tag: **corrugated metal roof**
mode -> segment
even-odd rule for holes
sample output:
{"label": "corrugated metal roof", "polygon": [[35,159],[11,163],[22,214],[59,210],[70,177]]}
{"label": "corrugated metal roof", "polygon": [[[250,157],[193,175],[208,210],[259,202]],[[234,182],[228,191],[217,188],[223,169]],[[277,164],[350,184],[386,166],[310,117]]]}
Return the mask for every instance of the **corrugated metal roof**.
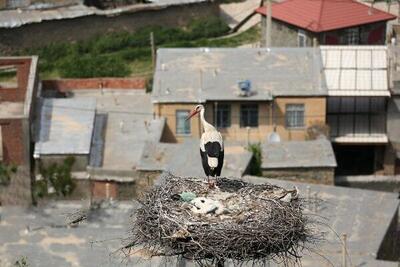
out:
{"label": "corrugated metal roof", "polygon": [[59,98],[55,99],[43,99],[41,110],[39,140],[35,143],[34,157],[39,157],[42,155],[58,154],[63,155],[68,154],[72,155],[77,154],[89,154],[90,150],[95,117],[96,101],[92,98],[79,98],[81,99],[70,98],[64,99]]}
{"label": "corrugated metal roof", "polygon": [[266,143],[262,145],[262,169],[298,168],[323,167],[337,167],[335,156],[330,142],[324,138],[311,141],[290,141],[275,143]]}
{"label": "corrugated metal roof", "polygon": [[[382,21],[392,20],[396,18],[396,16],[365,5],[352,0],[287,0],[274,4],[272,7],[272,16],[273,18],[313,32],[323,32],[350,27]],[[255,11],[266,16],[266,7],[260,7]]]}
{"label": "corrugated metal roof", "polygon": [[340,96],[390,96],[387,71],[388,67],[387,50],[387,46],[321,46],[321,50],[323,63],[329,95]]}
{"label": "corrugated metal roof", "polygon": [[[313,48],[273,48],[269,49],[261,48],[183,48],[181,49],[159,49],[157,53],[157,66],[154,78],[152,96],[153,102],[203,102],[209,100],[258,101],[271,100],[273,96],[327,96],[326,84],[322,70],[322,64],[320,50]],[[252,95],[246,97],[240,96],[238,82],[243,80],[250,80]]]}
{"label": "corrugated metal roof", "polygon": [[49,9],[27,9],[5,10],[0,10],[0,28],[12,28],[19,27],[26,24],[37,23],[44,21],[56,20],[69,19],[93,15],[104,16],[115,16],[124,13],[129,13],[150,10],[156,10],[164,7],[197,3],[206,2],[209,0],[160,0],[150,4],[138,4],[120,7],[115,9],[101,10],[94,7],[89,7],[82,4],[60,7]]}

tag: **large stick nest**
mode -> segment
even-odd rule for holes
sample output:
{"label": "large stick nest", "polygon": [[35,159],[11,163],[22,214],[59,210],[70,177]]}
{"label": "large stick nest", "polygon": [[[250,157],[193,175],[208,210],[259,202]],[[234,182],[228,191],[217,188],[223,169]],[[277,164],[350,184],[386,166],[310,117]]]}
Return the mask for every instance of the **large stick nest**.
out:
{"label": "large stick nest", "polygon": [[[137,209],[133,215],[133,224],[132,231],[125,248],[145,248],[153,255],[165,255],[170,256],[177,255],[203,263],[216,260],[232,259],[237,262],[250,261],[277,260],[285,262],[297,262],[300,257],[300,252],[309,242],[316,241],[311,230],[313,225],[307,216],[303,214],[304,199],[300,197],[297,190],[287,190],[271,184],[263,184],[257,185],[225,178],[219,178],[216,183],[217,188],[210,189],[208,185],[199,179],[178,177],[171,175],[167,175],[161,184],[152,188],[140,201],[141,207]],[[200,198],[185,202],[182,196],[183,191],[195,193],[197,197],[204,197],[208,200],[216,201],[218,207],[207,213],[202,213],[196,202],[205,198]]]}

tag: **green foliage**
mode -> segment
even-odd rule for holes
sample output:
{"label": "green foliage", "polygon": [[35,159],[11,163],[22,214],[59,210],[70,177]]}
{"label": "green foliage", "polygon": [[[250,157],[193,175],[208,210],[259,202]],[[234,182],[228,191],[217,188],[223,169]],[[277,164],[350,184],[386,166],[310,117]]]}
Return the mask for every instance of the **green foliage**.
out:
{"label": "green foliage", "polygon": [[119,56],[105,55],[88,55],[80,56],[76,54],[75,55],[67,58],[60,63],[60,72],[63,77],[68,78],[79,78],[102,77],[123,77],[129,75],[130,71],[128,66],[123,61]]}
{"label": "green foliage", "polygon": [[189,40],[192,40],[204,38],[210,38],[220,36],[225,34],[229,32],[230,29],[226,23],[225,23],[220,19],[216,17],[215,17],[204,20],[196,20],[192,22],[189,26],[189,36],[190,36]]}
{"label": "green foliage", "polygon": [[15,267],[28,267],[29,265],[27,261],[27,258],[24,256],[23,256],[17,260],[16,261],[14,264]]}
{"label": "green foliage", "polygon": [[248,146],[248,150],[253,153],[253,157],[250,163],[249,167],[249,171],[250,175],[261,176],[262,176],[261,166],[262,160],[261,144],[259,143],[255,143],[257,144],[251,144]]}
{"label": "green foliage", "polygon": [[45,167],[42,165],[38,166],[43,179],[35,182],[34,192],[35,196],[40,198],[45,196],[49,193],[47,193],[48,183],[55,189],[55,194],[58,196],[66,196],[71,194],[75,188],[75,182],[73,181],[71,173],[72,167],[75,162],[75,157],[69,157],[64,160],[62,164],[53,163],[49,167]]}
{"label": "green foliage", "polygon": [[12,174],[15,174],[17,171],[17,167],[14,165],[7,165],[2,162],[0,162],[0,185],[8,185],[10,182]]}

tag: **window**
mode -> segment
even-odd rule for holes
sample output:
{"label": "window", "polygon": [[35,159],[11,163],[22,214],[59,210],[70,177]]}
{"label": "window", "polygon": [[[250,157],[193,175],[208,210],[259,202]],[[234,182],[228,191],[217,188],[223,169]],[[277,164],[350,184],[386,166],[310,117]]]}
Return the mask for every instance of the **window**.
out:
{"label": "window", "polygon": [[216,110],[216,124],[217,128],[226,128],[231,126],[231,110],[230,105],[226,104],[218,104]]}
{"label": "window", "polygon": [[18,86],[17,68],[14,66],[0,66],[0,88],[17,88]]}
{"label": "window", "polygon": [[256,104],[243,104],[245,105],[241,105],[240,123],[240,127],[258,127],[258,105]]}
{"label": "window", "polygon": [[359,29],[357,28],[350,28],[345,30],[345,40],[347,44],[351,45],[351,44],[355,45],[359,44],[359,40],[360,38],[359,33]]}
{"label": "window", "polygon": [[189,110],[177,110],[176,113],[176,134],[180,134],[184,135],[192,133],[191,132],[190,125],[190,121],[185,119],[188,117],[188,116],[190,112]]}
{"label": "window", "polygon": [[307,37],[304,31],[300,30],[298,32],[298,46],[301,47],[306,47]]}
{"label": "window", "polygon": [[304,127],[304,104],[287,104],[286,107],[286,127],[291,128],[299,128]]}

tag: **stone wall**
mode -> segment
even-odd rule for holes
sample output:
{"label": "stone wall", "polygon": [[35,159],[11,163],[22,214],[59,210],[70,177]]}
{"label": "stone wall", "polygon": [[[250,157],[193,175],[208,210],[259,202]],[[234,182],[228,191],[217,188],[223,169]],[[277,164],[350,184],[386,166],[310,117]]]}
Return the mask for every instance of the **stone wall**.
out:
{"label": "stone wall", "polygon": [[262,170],[262,176],[269,178],[275,178],[285,180],[289,180],[293,181],[309,183],[321,184],[334,185],[334,168],[327,167],[325,168],[308,168],[274,169]]}
{"label": "stone wall", "polygon": [[15,28],[0,28],[0,52],[11,51],[23,48],[30,48],[33,46],[41,46],[56,42],[71,42],[81,40],[85,40],[98,35],[115,32],[134,32],[140,28],[151,26],[182,27],[188,25],[192,20],[200,18],[206,18],[212,16],[218,16],[219,9],[217,3],[208,2],[177,6],[172,6],[155,10],[139,11],[132,13],[124,13],[117,16],[108,17],[106,16],[92,15],[78,18],[46,21],[39,23],[34,23]]}
{"label": "stone wall", "polygon": [[[272,20],[271,46],[274,47],[298,47],[298,35],[299,29],[296,27],[281,21],[276,20]],[[307,38],[306,42],[307,46],[313,46],[313,37],[316,36],[312,33],[307,31],[303,31]],[[262,39],[265,40],[265,32],[266,34],[265,25],[265,16],[262,16],[262,23],[261,21],[262,29]]]}

